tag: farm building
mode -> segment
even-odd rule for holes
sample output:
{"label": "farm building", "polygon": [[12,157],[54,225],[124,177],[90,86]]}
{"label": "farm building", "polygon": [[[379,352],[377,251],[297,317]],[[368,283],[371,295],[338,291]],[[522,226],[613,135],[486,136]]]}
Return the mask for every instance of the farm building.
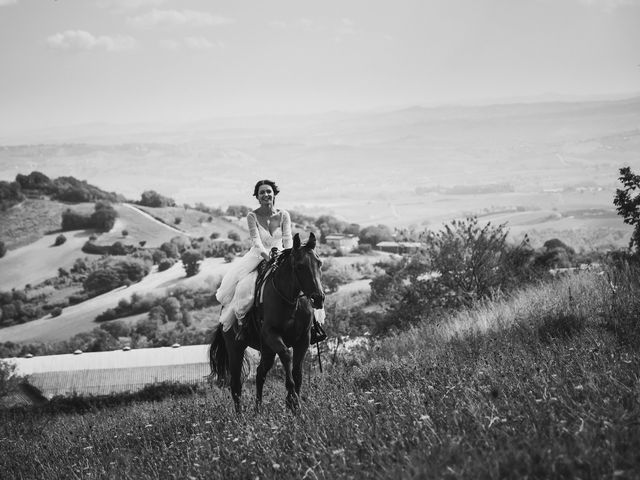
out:
{"label": "farm building", "polygon": [[165,382],[195,385],[205,383],[209,374],[208,355],[208,345],[195,345],[110,351],[56,355],[25,358],[10,358],[2,360],[15,366],[15,374],[26,378],[27,387],[13,397],[15,403],[45,401],[57,396],[68,396],[76,394],[83,396],[101,396],[115,393],[136,392],[147,386]]}
{"label": "farm building", "polygon": [[353,235],[337,234],[331,234],[326,236],[326,242],[328,245],[340,250],[344,253],[350,252],[358,247],[359,240],[357,236]]}
{"label": "farm building", "polygon": [[401,254],[408,253],[414,253],[420,249],[423,245],[418,242],[404,242],[384,241],[376,244],[376,248],[379,250],[391,253]]}

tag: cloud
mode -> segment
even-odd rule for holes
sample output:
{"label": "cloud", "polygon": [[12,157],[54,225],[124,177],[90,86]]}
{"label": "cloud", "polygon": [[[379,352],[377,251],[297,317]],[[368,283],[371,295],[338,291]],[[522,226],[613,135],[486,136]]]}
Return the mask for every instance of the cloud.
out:
{"label": "cloud", "polygon": [[145,7],[158,6],[163,4],[167,2],[167,0],[98,0],[98,6],[104,8],[110,8],[114,9],[118,11],[122,11],[133,10]]}
{"label": "cloud", "polygon": [[116,52],[134,49],[137,43],[135,39],[129,36],[95,36],[88,32],[81,30],[68,30],[66,31],[57,33],[48,37],[46,41],[48,45],[52,48],[64,50],[104,50],[108,52]]}
{"label": "cloud", "polygon": [[0,6],[6,6],[10,5],[17,4],[17,0],[0,0]]}
{"label": "cloud", "polygon": [[630,6],[640,6],[640,0],[577,0],[581,3],[591,7],[599,8],[604,11],[609,13],[620,8]]}
{"label": "cloud", "polygon": [[184,39],[184,43],[186,47],[195,50],[203,50],[215,48],[222,46],[218,43],[214,43],[207,39],[203,37],[188,37]]}
{"label": "cloud", "polygon": [[150,28],[158,26],[173,27],[203,27],[227,25],[235,22],[233,18],[215,15],[205,12],[190,10],[162,10],[154,9],[150,12],[127,18],[128,23],[133,26],[139,28]]}
{"label": "cloud", "polygon": [[311,33],[322,33],[330,37],[336,42],[341,42],[345,39],[362,33],[357,27],[354,21],[348,18],[342,18],[331,20],[318,20],[305,17],[301,17],[289,22],[278,20],[273,20],[268,22],[268,26],[273,29],[282,30],[296,30]]}
{"label": "cloud", "polygon": [[216,48],[219,49],[224,47],[224,43],[220,42],[214,42],[202,36],[190,36],[180,40],[172,39],[164,40],[160,43],[161,46],[169,50],[176,51],[184,48],[192,50],[208,50]]}

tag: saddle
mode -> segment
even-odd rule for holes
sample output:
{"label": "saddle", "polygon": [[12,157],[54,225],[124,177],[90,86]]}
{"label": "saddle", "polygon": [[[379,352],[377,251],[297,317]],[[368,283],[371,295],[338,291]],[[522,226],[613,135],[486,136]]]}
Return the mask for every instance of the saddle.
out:
{"label": "saddle", "polygon": [[[285,259],[285,255],[279,255],[277,249],[271,249],[269,260],[262,260],[257,268],[257,276],[255,286],[255,291],[253,307],[254,314],[253,316],[254,326],[259,333],[263,320],[263,311],[262,307],[263,301],[264,286],[273,273],[278,269]],[[321,325],[316,319],[314,314],[311,330],[311,337],[310,344],[312,345],[324,340],[328,337]]]}

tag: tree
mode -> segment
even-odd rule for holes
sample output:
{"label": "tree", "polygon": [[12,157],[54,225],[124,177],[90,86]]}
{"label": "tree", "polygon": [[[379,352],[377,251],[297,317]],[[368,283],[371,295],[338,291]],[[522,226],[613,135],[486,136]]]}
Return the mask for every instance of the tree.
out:
{"label": "tree", "polygon": [[183,263],[187,276],[190,277],[196,275],[199,271],[199,263],[203,260],[203,256],[201,252],[194,250],[186,250],[182,255],[181,259]]}
{"label": "tree", "polygon": [[120,277],[117,272],[110,268],[104,268],[95,271],[89,274],[83,283],[84,290],[95,295],[105,293],[118,287],[123,284]]}
{"label": "tree", "polygon": [[374,246],[383,241],[389,241],[393,240],[392,232],[388,226],[379,224],[381,225],[371,226],[363,228],[359,233],[359,239],[361,243],[369,244]]}
{"label": "tree", "polygon": [[14,390],[19,382],[19,378],[14,374],[15,369],[14,365],[4,361],[0,361],[0,398],[2,398]]}
{"label": "tree", "polygon": [[629,245],[630,250],[635,246],[636,253],[640,254],[640,175],[633,174],[630,167],[624,167],[619,170],[620,174],[619,181],[623,184],[623,189],[617,189],[613,202],[616,207],[617,213],[623,217],[625,223],[634,226],[634,230]]}
{"label": "tree", "polygon": [[110,204],[102,202],[97,202],[95,205],[95,210],[91,217],[91,223],[93,227],[100,231],[107,232],[111,230],[115,224],[118,214],[114,208]]}
{"label": "tree", "polygon": [[145,206],[154,208],[163,207],[174,207],[176,204],[172,198],[166,197],[160,194],[153,190],[148,190],[143,192],[139,204]]}
{"label": "tree", "polygon": [[399,328],[429,318],[436,318],[443,311],[472,305],[477,300],[488,297],[497,292],[508,291],[536,278],[536,271],[533,267],[534,251],[529,247],[527,238],[522,243],[514,245],[507,242],[508,231],[502,225],[494,226],[489,223],[483,226],[479,225],[477,218],[472,217],[464,220],[456,220],[445,226],[443,231],[427,233],[427,246],[424,252],[388,265],[380,265],[387,273],[371,281],[371,299],[389,305],[384,321],[380,323],[380,331],[390,328]]}
{"label": "tree", "polygon": [[70,209],[68,209],[62,213],[62,220],[61,227],[63,231],[76,230],[85,229],[90,227],[91,220],[89,216],[76,212]]}

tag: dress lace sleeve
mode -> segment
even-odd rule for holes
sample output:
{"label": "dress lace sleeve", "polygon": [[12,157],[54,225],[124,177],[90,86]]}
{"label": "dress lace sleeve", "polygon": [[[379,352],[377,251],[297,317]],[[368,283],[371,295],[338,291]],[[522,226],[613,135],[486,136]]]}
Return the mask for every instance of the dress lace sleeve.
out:
{"label": "dress lace sleeve", "polygon": [[282,232],[283,248],[286,249],[292,248],[293,244],[292,237],[291,222],[289,213],[285,209],[282,212],[282,220],[281,218],[282,226]]}
{"label": "dress lace sleeve", "polygon": [[260,250],[260,252],[268,253],[265,248],[262,242],[259,232],[258,222],[256,217],[253,212],[249,212],[247,216],[247,221],[250,237],[252,247],[254,247]]}

